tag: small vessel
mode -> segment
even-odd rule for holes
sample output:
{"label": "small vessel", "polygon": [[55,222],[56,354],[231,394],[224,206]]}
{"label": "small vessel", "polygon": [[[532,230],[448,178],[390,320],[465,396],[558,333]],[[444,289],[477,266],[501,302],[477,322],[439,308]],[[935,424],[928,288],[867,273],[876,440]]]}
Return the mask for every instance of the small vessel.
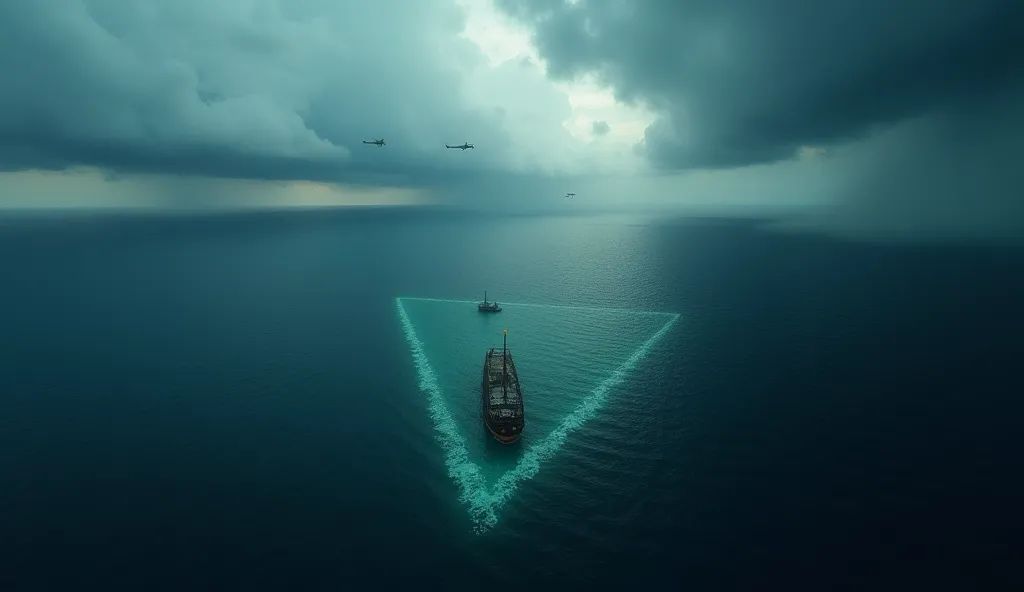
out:
{"label": "small vessel", "polygon": [[487,302],[487,293],[485,290],[485,294],[483,302],[478,303],[478,312],[501,312],[502,310],[496,301],[494,302]]}
{"label": "small vessel", "polygon": [[484,425],[496,440],[504,444],[514,443],[520,438],[525,424],[524,408],[518,375],[511,353],[507,347],[507,328],[503,336],[503,346],[501,350],[491,347],[486,354],[483,369],[481,402]]}

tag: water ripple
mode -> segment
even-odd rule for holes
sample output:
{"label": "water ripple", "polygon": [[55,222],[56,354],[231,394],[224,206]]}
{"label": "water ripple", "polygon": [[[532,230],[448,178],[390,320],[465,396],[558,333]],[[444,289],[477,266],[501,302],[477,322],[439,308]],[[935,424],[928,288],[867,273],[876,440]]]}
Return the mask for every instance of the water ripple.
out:
{"label": "water ripple", "polygon": [[[395,298],[396,308],[419,375],[419,386],[428,396],[429,411],[438,434],[437,438],[444,451],[449,476],[455,481],[460,489],[460,501],[465,504],[475,525],[475,532],[482,534],[498,523],[498,511],[513,497],[520,483],[537,475],[542,463],[550,459],[562,448],[570,434],[596,415],[605,404],[612,390],[622,384],[679,319],[679,314],[671,313],[611,309],[612,312],[628,312],[640,315],[660,315],[667,318],[666,322],[588,395],[545,437],[525,450],[517,465],[498,479],[492,487],[488,488],[481,467],[471,460],[465,439],[446,403],[438,377],[427,358],[424,346],[403,304],[403,298]],[[549,307],[550,305],[502,303],[511,306]],[[593,308],[593,312],[610,311]],[[576,309],[576,307],[556,307],[566,309]],[[463,302],[455,300],[438,302]]]}

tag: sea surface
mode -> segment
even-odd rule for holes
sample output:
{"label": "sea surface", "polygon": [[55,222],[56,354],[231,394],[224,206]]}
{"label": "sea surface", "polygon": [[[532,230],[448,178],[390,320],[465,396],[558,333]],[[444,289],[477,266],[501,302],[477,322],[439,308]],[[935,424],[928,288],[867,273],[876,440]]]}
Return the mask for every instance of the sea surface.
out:
{"label": "sea surface", "polygon": [[[869,244],[774,230],[761,220],[652,219],[623,215],[485,215],[459,211],[394,208],[167,215],[92,213],[0,216],[0,590],[194,590],[585,589],[1007,589],[1020,582],[1022,354],[1024,350],[1024,252],[977,247]],[[479,386],[484,350],[500,344],[505,328],[523,385],[528,421],[521,443],[506,448],[488,439],[479,421]],[[484,316],[473,309],[485,289],[505,310]]]}

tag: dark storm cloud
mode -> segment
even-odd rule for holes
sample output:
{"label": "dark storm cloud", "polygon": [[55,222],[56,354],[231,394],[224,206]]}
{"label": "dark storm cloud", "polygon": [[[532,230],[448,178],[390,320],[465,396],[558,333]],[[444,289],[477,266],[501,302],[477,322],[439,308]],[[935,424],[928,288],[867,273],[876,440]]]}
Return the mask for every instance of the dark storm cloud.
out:
{"label": "dark storm cloud", "polygon": [[605,121],[595,121],[592,125],[592,131],[595,135],[602,136],[606,135],[610,132],[610,128],[609,124]]}
{"label": "dark storm cloud", "polygon": [[[120,0],[7,0],[0,7],[0,171],[92,165],[119,171],[191,174],[262,179],[307,179],[358,183],[430,186],[451,175],[481,175],[500,168],[511,141],[494,110],[478,110],[460,100],[460,70],[481,58],[473,47],[457,39],[463,17],[453,3],[442,0],[351,2],[325,0],[124,2]],[[489,148],[460,159],[443,150],[443,143],[467,138]],[[384,136],[388,148],[363,145],[361,140]]]}
{"label": "dark storm cloud", "polygon": [[643,149],[654,164],[670,169],[731,167],[789,159],[802,145],[824,146],[861,138],[876,129],[953,105],[968,109],[976,98],[993,92],[1024,73],[1024,3],[1019,0],[742,0],[714,2],[703,0],[582,0],[574,4],[541,0],[496,0],[497,5],[533,28],[535,41],[552,77],[571,78],[590,71],[615,90],[618,99],[646,104],[661,115],[646,131]]}

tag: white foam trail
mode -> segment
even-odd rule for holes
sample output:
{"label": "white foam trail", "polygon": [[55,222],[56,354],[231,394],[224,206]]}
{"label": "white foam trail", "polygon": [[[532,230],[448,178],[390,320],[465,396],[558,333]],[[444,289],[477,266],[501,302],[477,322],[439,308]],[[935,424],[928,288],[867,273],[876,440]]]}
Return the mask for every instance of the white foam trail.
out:
{"label": "white foam trail", "polygon": [[[533,478],[540,471],[540,463],[552,457],[564,444],[569,434],[583,425],[603,407],[611,390],[620,385],[680,318],[676,313],[645,312],[648,314],[662,314],[672,317],[606,379],[601,383],[544,439],[526,450],[518,464],[497,480],[492,489],[488,490],[479,466],[471,461],[465,442],[445,403],[440,385],[429,363],[422,345],[402,304],[403,298],[396,298],[396,305],[402,326],[413,353],[420,380],[419,385],[428,395],[430,414],[439,433],[437,439],[444,450],[449,474],[461,489],[460,501],[466,504],[477,533],[482,534],[497,524],[497,512],[513,495],[522,481]],[[473,301],[409,298],[407,299],[460,303]],[[586,308],[579,307],[518,304],[524,306],[559,308]],[[622,312],[645,313],[618,309]]]}
{"label": "white foam trail", "polygon": [[[677,313],[673,313],[658,311],[649,311],[620,308],[567,305],[544,304],[530,303],[522,303],[501,301],[501,305],[526,307],[598,311],[617,312],[634,314],[639,315],[660,315],[669,317],[674,316],[678,316]],[[400,297],[398,300],[422,301],[461,304],[478,304],[479,301],[452,299],[445,299],[418,297]]]}
{"label": "white foam trail", "polygon": [[469,513],[476,524],[494,524],[498,520],[494,509],[488,498],[485,480],[478,466],[469,459],[468,449],[455,421],[452,417],[445,403],[441,387],[428,361],[424,349],[404,308],[400,298],[396,298],[398,313],[408,342],[413,351],[413,355],[420,379],[418,386],[428,394],[429,412],[439,433],[436,438],[440,443],[444,452],[449,475],[461,488],[460,501],[469,505]]}
{"label": "white foam trail", "polygon": [[543,440],[531,446],[524,454],[515,468],[510,470],[496,482],[492,492],[492,503],[498,508],[510,499],[521,481],[533,478],[539,470],[541,462],[550,458],[562,447],[571,432],[581,427],[603,407],[611,390],[622,384],[639,363],[652,351],[654,347],[668,332],[680,317],[673,312],[672,318],[644,343],[606,379],[601,383]]}

